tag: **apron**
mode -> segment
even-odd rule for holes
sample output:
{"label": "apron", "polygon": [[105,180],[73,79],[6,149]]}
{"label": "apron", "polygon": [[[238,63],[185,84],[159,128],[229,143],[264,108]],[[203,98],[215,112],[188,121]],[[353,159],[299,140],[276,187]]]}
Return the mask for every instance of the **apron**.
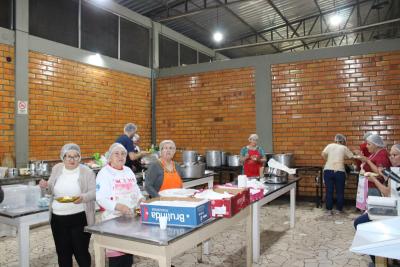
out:
{"label": "apron", "polygon": [[356,207],[361,210],[366,210],[366,202],[368,194],[368,179],[364,176],[363,172],[360,172],[358,179],[357,193],[356,200]]}
{"label": "apron", "polygon": [[[135,179],[131,178],[127,178],[125,179],[114,179],[113,187],[112,192],[112,198],[118,203],[123,204],[133,209],[137,204],[140,197],[134,189]],[[104,211],[102,215],[103,220],[106,220],[121,216],[120,212],[116,211]],[[116,257],[121,256],[126,254],[115,250],[106,249],[106,257]]]}
{"label": "apron", "polygon": [[163,182],[161,186],[159,191],[165,190],[168,189],[182,188],[183,186],[182,180],[175,168],[175,164],[173,162],[173,171],[171,171],[167,170],[163,161],[161,161],[161,163],[164,173]]}
{"label": "apron", "polygon": [[243,168],[244,166],[244,174],[249,177],[258,177],[260,174],[260,169],[263,165],[262,162],[258,161],[253,161],[251,158],[253,156],[257,156],[257,158],[261,158],[261,156],[260,152],[257,149],[253,150],[248,150],[248,152],[249,156],[251,157],[244,162]]}

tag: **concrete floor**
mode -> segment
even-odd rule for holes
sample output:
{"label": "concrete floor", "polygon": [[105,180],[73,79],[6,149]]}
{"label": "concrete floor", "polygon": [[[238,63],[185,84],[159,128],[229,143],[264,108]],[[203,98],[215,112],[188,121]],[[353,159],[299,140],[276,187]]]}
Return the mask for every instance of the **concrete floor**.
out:
{"label": "concrete floor", "polygon": [[[289,205],[287,200],[277,200],[262,208],[261,219],[261,253],[260,262],[254,267],[269,266],[303,266],[308,267],[321,266],[367,266],[370,261],[368,256],[355,254],[349,251],[350,246],[355,232],[352,225],[353,219],[359,215],[353,207],[348,207],[343,215],[326,216],[323,209],[315,208],[315,203],[303,202],[298,202],[296,208],[296,224],[294,229],[289,229]],[[195,259],[195,250],[193,249],[180,256],[173,258],[173,265],[186,267],[193,266],[203,267],[208,266],[231,267],[245,266],[245,255],[244,238],[245,230],[243,224],[239,224],[212,239],[211,254],[203,256],[203,263],[197,263]],[[57,258],[52,237],[51,231],[48,225],[44,225],[31,230],[30,242],[31,246],[30,259],[31,267],[42,266],[57,266]],[[17,247],[16,238],[4,237],[0,239],[0,267],[11,267],[18,266]],[[145,258],[135,257],[135,262],[133,266],[144,267],[157,266],[157,262]],[[94,252],[91,247],[92,258]]]}

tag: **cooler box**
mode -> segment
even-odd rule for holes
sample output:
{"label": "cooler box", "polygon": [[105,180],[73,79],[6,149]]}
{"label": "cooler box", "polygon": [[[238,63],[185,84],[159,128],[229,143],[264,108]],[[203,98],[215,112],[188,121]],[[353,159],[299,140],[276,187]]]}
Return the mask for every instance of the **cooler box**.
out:
{"label": "cooler box", "polygon": [[155,224],[159,224],[159,218],[162,216],[167,216],[168,218],[167,226],[179,226],[193,228],[206,221],[210,218],[210,201],[208,200],[191,198],[173,197],[158,197],[160,198],[155,198],[142,202],[140,206],[141,210],[141,219],[142,223]]}
{"label": "cooler box", "polygon": [[234,197],[215,200],[211,200],[211,215],[214,217],[231,217],[240,211],[248,206],[250,202],[250,195],[249,188],[238,188],[220,187],[212,189],[216,192],[221,193],[227,192],[234,195]]}

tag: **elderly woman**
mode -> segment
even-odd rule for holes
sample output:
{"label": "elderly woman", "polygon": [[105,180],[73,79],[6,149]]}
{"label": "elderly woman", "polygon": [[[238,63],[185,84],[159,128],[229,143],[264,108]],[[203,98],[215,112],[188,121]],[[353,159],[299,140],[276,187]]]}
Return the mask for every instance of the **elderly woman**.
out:
{"label": "elderly woman", "polygon": [[[383,184],[376,176],[370,175],[366,176],[369,181],[375,184],[376,187],[380,192],[383,196],[388,197],[396,198],[400,201],[399,197],[399,193],[397,189],[400,185],[400,184],[396,182],[385,177],[382,172],[382,168],[378,168],[374,163],[370,163],[372,170],[376,173],[380,173],[384,178]],[[400,144],[396,144],[391,147],[390,154],[390,161],[392,165],[391,170],[399,176],[400,176]],[[364,214],[355,219],[354,224],[354,228],[355,226],[356,230],[358,225],[363,223],[370,222],[370,220],[367,211]],[[371,256],[372,261],[375,261],[375,257]]]}
{"label": "elderly woman", "polygon": [[257,134],[251,134],[248,139],[249,143],[248,145],[242,148],[240,152],[241,160],[243,163],[243,172],[247,177],[252,177],[260,176],[260,170],[263,166],[266,160],[265,152],[263,148],[257,145],[258,139],[259,139]]}
{"label": "elderly woman", "polygon": [[[139,206],[140,203],[144,198],[137,184],[135,175],[129,167],[125,166],[126,157],[128,153],[124,146],[118,143],[114,143],[110,147],[106,155],[108,164],[101,169],[96,178],[96,199],[99,205],[105,210],[102,215],[102,219],[105,220],[117,217],[123,215],[133,215],[134,208]],[[133,256],[129,254],[125,254],[117,251],[107,250],[106,254],[109,259],[109,267],[116,266],[122,267],[127,266],[131,267],[133,263]]]}
{"label": "elderly woman", "polygon": [[346,137],[341,134],[336,134],[334,139],[334,143],[328,144],[324,149],[321,154],[324,159],[326,163],[324,167],[324,180],[326,188],[326,207],[328,215],[332,215],[333,203],[333,195],[335,189],[336,191],[336,213],[343,213],[344,198],[345,178],[346,178],[345,167],[344,161],[353,157],[353,153],[347,148],[346,143]]}
{"label": "elderly woman", "polygon": [[173,160],[176,150],[175,143],[171,140],[164,140],[159,144],[160,152],[160,157],[159,161],[151,164],[146,172],[145,184],[145,188],[151,197],[159,197],[159,191],[167,189],[182,188],[183,183],[182,182],[183,173],[179,165],[175,162]]}
{"label": "elderly woman", "polygon": [[[50,195],[52,196],[49,207],[50,211],[50,221],[58,259],[58,263],[60,267],[72,267],[72,256],[73,254],[79,266],[91,266],[91,257],[88,249],[90,240],[90,234],[83,231],[84,227],[95,223],[95,175],[93,171],[83,165],[79,164],[81,157],[80,149],[78,145],[71,143],[63,146],[61,150],[60,157],[63,162],[56,164],[53,168],[48,182],[42,179],[39,184],[43,188],[47,188]],[[68,196],[72,198],[64,198]]]}
{"label": "elderly woman", "polygon": [[[381,137],[376,134],[369,135],[366,140],[367,142],[367,148],[370,153],[370,157],[367,157],[360,155],[360,158],[363,163],[361,165],[361,169],[360,173],[362,174],[368,172],[374,172],[373,168],[378,167],[387,168],[391,166],[391,161],[390,163],[389,155],[385,147],[385,145]],[[374,182],[368,181],[368,196],[371,195],[376,196],[380,196],[380,191],[376,186]],[[384,182],[384,177],[380,176],[376,178],[382,183]],[[375,170],[377,173],[377,168]]]}

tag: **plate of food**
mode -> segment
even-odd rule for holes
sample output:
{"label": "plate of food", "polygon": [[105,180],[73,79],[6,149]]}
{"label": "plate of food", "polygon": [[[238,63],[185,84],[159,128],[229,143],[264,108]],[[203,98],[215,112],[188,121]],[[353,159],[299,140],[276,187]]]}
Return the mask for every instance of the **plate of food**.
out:
{"label": "plate of food", "polygon": [[80,196],[65,196],[61,197],[58,197],[54,199],[61,203],[68,203],[76,201],[79,197]]}
{"label": "plate of food", "polygon": [[167,189],[159,192],[159,195],[163,197],[189,197],[194,195],[197,191],[198,190],[192,189],[177,188],[175,189]]}

